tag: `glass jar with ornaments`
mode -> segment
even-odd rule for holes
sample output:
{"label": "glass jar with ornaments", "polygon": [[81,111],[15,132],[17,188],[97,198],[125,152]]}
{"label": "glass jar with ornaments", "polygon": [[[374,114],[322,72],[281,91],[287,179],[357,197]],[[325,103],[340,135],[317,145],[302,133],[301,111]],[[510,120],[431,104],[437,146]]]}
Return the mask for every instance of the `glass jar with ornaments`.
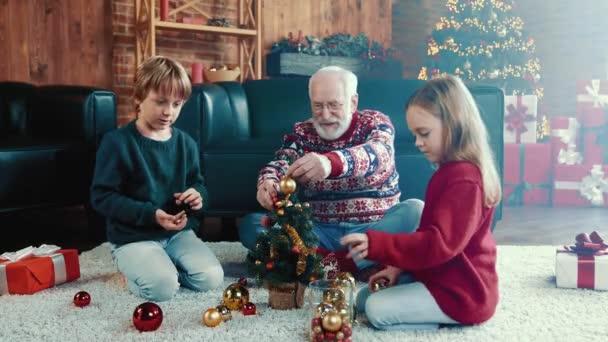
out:
{"label": "glass jar with ornaments", "polygon": [[317,280],[310,283],[308,288],[309,316],[308,314],[307,326],[309,330],[310,341],[352,341],[352,323],[354,320],[354,278],[349,273],[341,272],[335,279],[327,280]]}

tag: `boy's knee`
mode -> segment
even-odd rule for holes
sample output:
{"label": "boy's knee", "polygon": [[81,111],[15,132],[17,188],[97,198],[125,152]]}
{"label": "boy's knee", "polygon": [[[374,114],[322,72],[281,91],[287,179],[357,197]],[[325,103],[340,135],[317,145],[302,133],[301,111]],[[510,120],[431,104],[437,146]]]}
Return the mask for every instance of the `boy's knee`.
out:
{"label": "boy's knee", "polygon": [[195,290],[203,292],[211,290],[219,287],[223,284],[224,278],[224,273],[223,269],[220,265],[216,265],[208,268],[204,271],[191,275],[190,278],[191,283]]}
{"label": "boy's knee", "polygon": [[412,198],[406,200],[402,202],[406,209],[404,209],[414,214],[418,213],[420,215],[422,212],[424,207],[424,203],[421,199]]}
{"label": "boy's knee", "polygon": [[179,283],[176,275],[174,276],[170,276],[158,277],[147,282],[139,285],[139,291],[141,296],[147,300],[154,301],[165,301],[171,299],[179,289]]}

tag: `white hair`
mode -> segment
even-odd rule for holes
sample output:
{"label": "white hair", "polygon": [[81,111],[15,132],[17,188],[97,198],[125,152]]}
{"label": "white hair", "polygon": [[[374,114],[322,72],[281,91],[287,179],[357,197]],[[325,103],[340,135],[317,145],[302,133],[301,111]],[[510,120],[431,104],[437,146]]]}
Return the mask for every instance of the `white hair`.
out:
{"label": "white hair", "polygon": [[320,76],[324,75],[333,74],[338,75],[339,79],[342,83],[344,88],[345,94],[344,94],[346,99],[349,100],[355,95],[357,95],[357,90],[358,80],[356,75],[351,71],[338,66],[327,66],[320,69],[313,74],[309,80],[308,88],[309,90],[309,96],[312,97],[311,94],[312,83]]}

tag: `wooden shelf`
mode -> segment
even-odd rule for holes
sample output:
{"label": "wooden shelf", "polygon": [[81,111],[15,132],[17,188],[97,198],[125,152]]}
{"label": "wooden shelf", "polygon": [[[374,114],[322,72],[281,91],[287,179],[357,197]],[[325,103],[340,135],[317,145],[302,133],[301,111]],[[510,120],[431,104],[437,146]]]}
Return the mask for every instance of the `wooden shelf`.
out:
{"label": "wooden shelf", "polygon": [[154,24],[157,28],[188,31],[203,32],[216,33],[228,35],[239,36],[255,36],[258,34],[256,30],[248,29],[243,29],[227,27],[211,26],[207,25],[193,24],[180,23],[155,20]]}
{"label": "wooden shelf", "polygon": [[[135,6],[136,68],[148,57],[156,55],[156,34],[158,29],[195,32],[233,36],[238,38],[237,46],[239,67],[241,71],[239,78],[241,82],[248,78],[255,79],[262,79],[262,38],[261,34],[262,20],[261,16],[262,0],[238,0],[238,14],[237,23],[239,27],[252,27],[252,29],[247,29],[196,24],[160,20],[155,13],[155,6],[158,0],[135,0]],[[192,0],[169,12],[169,17],[174,17],[185,10],[191,9],[210,20],[209,14],[197,5],[209,0]]]}

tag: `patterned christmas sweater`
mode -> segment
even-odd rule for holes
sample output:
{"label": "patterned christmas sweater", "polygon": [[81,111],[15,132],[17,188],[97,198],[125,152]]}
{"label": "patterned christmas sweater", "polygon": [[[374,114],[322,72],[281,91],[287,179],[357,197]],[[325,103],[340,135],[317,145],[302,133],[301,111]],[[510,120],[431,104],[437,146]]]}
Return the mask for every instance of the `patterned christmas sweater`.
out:
{"label": "patterned christmas sweater", "polygon": [[350,222],[357,223],[372,222],[381,219],[385,211],[398,202],[400,197],[400,190],[398,185],[399,177],[395,167],[394,152],[394,128],[389,117],[377,111],[366,110],[354,112],[349,129],[338,139],[331,141],[324,140],[318,135],[311,120],[296,123],[293,131],[285,136],[281,149],[276,152],[274,160],[261,170],[258,185],[268,179],[279,181],[285,174],[289,166],[298,158],[312,152],[327,156],[331,163],[331,171],[329,177],[323,180],[300,184],[300,199],[310,202],[312,209],[312,217],[314,221],[325,223]]}

